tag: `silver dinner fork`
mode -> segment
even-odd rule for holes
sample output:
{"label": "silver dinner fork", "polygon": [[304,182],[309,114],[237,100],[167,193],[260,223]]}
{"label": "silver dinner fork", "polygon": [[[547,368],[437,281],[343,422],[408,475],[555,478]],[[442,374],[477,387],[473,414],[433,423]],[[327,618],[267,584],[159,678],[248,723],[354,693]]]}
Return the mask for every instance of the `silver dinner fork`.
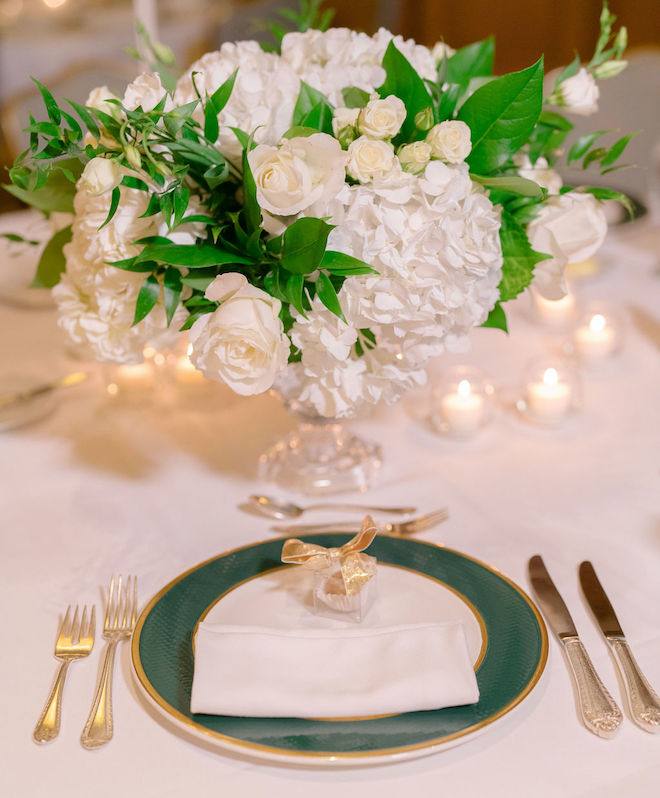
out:
{"label": "silver dinner fork", "polygon": [[87,606],[83,608],[82,616],[79,620],[77,605],[71,620],[71,607],[69,606],[59,628],[55,648],[54,656],[61,661],[56,677],[43,710],[35,728],[33,734],[34,741],[41,744],[49,742],[56,738],[60,730],[61,716],[61,705],[64,685],[68,667],[71,661],[88,656],[93,648],[95,633],[95,609],[93,605],[88,622],[87,613]]}
{"label": "silver dinner fork", "polygon": [[[404,522],[382,523],[375,524],[380,532],[397,536],[410,536],[429,529],[445,520],[450,516],[447,508],[443,508]],[[359,531],[359,524],[353,522],[338,522],[318,524],[276,525],[272,529],[283,534],[302,534],[318,532],[343,531]]]}
{"label": "silver dinner fork", "polygon": [[91,749],[104,745],[113,738],[112,691],[112,678],[116,648],[121,641],[129,638],[135,625],[137,613],[137,578],[129,576],[122,591],[122,576],[120,576],[116,588],[114,575],[110,583],[104,623],[103,636],[107,641],[102,669],[98,682],[91,712],[83,731],[80,740],[83,747]]}

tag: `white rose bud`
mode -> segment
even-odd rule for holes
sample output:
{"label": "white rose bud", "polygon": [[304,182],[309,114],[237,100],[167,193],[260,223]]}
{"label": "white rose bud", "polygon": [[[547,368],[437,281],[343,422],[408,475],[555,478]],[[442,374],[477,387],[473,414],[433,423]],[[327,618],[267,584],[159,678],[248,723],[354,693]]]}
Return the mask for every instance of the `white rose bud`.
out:
{"label": "white rose bud", "polygon": [[616,76],[626,69],[628,62],[625,60],[612,60],[604,63],[595,69],[593,75],[597,80],[608,79]]}
{"label": "white rose bud", "polygon": [[552,258],[540,262],[535,266],[533,285],[545,297],[552,300],[561,299],[567,292],[565,281],[565,269],[567,264],[581,262],[592,256],[602,244],[607,231],[607,221],[601,205],[590,193],[569,192],[559,196],[553,196],[541,206],[539,214],[528,225],[527,233],[531,246],[535,251],[550,254]]}
{"label": "white rose bud", "polygon": [[388,175],[396,166],[397,160],[393,146],[390,142],[369,138],[365,136],[361,136],[349,145],[348,152],[348,162],[346,170],[350,176],[361,183],[368,183],[375,177]]}
{"label": "white rose bud", "polygon": [[559,173],[555,170],[549,167],[547,160],[543,157],[539,157],[533,165],[528,155],[522,153],[518,153],[513,156],[514,162],[518,168],[518,174],[522,177],[533,181],[543,188],[545,188],[550,195],[558,195],[563,185],[563,181]]}
{"label": "white rose bud", "polygon": [[337,107],[334,112],[332,123],[332,127],[335,137],[337,137],[340,131],[347,127],[352,128],[356,126],[360,108],[355,108]]}
{"label": "white rose bud", "polygon": [[456,50],[443,42],[437,42],[432,49],[431,53],[437,64],[438,64],[445,59],[449,58],[455,54]]}
{"label": "white rose bud", "polygon": [[107,102],[109,100],[117,100],[119,99],[106,85],[92,89],[85,103],[85,106],[102,111],[109,115],[119,116],[119,109],[117,105]]}
{"label": "white rose bud", "polygon": [[377,139],[391,138],[397,134],[406,118],[406,107],[402,100],[394,95],[390,95],[383,99],[373,98],[368,103],[359,113],[358,120],[358,129],[361,134]]}
{"label": "white rose bud", "polygon": [[96,157],[91,160],[86,164],[79,181],[79,188],[83,189],[92,196],[99,196],[113,190],[122,181],[122,176],[120,168],[116,162],[110,158]]}
{"label": "white rose bud", "polygon": [[203,315],[191,327],[189,337],[192,347],[190,360],[208,379],[224,382],[241,396],[261,393],[271,388],[276,377],[287,365],[291,345],[279,317],[281,306],[280,301],[249,283],[245,276],[237,273],[225,273],[216,277],[206,290],[205,298],[222,303],[213,313]]}
{"label": "white rose bud", "polygon": [[[160,77],[156,74],[143,73],[134,81],[127,86],[122,103],[129,110],[135,110],[139,107],[146,112],[153,110],[160,102],[167,93],[161,82]],[[164,111],[170,111],[174,106],[171,97],[167,95]]]}
{"label": "white rose bud", "polygon": [[561,100],[560,104],[568,111],[580,115],[586,116],[595,113],[598,109],[599,89],[594,78],[583,66],[577,74],[562,82],[559,88]]}
{"label": "white rose bud", "polygon": [[398,158],[404,170],[413,174],[417,174],[424,170],[431,157],[431,145],[424,141],[420,141],[404,145],[398,152]]}
{"label": "white rose bud", "polygon": [[426,141],[430,144],[433,157],[437,158],[446,162],[455,164],[463,162],[471,152],[471,134],[469,126],[464,122],[456,120],[448,120],[434,126],[426,136]]}

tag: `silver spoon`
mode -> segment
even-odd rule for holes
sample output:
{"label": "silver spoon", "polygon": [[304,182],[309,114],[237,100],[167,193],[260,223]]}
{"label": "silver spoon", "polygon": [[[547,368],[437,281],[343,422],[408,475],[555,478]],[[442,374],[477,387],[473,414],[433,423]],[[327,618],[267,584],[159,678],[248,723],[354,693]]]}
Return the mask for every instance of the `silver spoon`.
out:
{"label": "silver spoon", "polygon": [[301,507],[293,503],[274,499],[270,497],[252,494],[249,498],[251,505],[261,514],[268,517],[277,519],[294,518],[301,516],[304,512],[312,510],[368,511],[380,512],[390,514],[410,514],[416,512],[416,507],[378,507],[355,504],[342,504],[322,503]]}

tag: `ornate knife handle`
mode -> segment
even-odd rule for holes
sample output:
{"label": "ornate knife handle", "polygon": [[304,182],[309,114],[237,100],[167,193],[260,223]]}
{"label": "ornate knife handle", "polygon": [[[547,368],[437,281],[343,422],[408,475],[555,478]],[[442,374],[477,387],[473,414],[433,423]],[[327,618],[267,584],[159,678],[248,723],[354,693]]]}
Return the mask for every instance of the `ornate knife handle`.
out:
{"label": "ornate knife handle", "polygon": [[630,709],[633,720],[643,729],[652,733],[660,733],[660,699],[642,673],[627,642],[623,639],[617,638],[608,638],[616,657],[625,681]]}
{"label": "ornate knife handle", "polygon": [[570,666],[574,675],[579,697],[581,714],[584,722],[588,729],[598,736],[604,738],[612,738],[617,731],[623,719],[621,711],[600,679],[581,641],[575,637],[564,640],[564,646]]}

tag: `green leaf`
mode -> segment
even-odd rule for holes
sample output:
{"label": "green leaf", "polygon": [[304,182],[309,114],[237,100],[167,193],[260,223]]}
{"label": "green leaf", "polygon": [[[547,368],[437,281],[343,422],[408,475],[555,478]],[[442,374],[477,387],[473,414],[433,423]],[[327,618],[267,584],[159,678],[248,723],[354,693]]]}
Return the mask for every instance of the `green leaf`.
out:
{"label": "green leaf", "polygon": [[333,227],[320,219],[314,218],[302,218],[290,225],[284,233],[281,266],[288,271],[299,274],[308,274],[318,269],[324,255],[328,236]]}
{"label": "green leaf", "polygon": [[182,182],[173,189],[173,205],[174,217],[171,224],[172,228],[178,226],[182,220],[188,207],[190,196],[190,191]]}
{"label": "green leaf", "polygon": [[560,130],[570,131],[575,126],[561,114],[543,109],[539,116],[538,123]]}
{"label": "green leaf", "polygon": [[316,293],[325,306],[329,310],[343,321],[346,322],[336,291],[331,281],[327,275],[321,272],[316,284]]}
{"label": "green leaf", "polygon": [[532,279],[535,265],[541,261],[552,257],[546,254],[535,252],[532,248],[524,228],[507,212],[503,210],[501,219],[500,238],[502,247],[503,261],[502,278],[499,286],[500,298],[502,302],[513,299],[529,285]]}
{"label": "green leaf", "polygon": [[447,59],[445,76],[443,82],[460,85],[466,88],[471,78],[491,76],[493,71],[494,51],[496,45],[492,36],[482,41],[477,42],[460,49],[453,55]]}
{"label": "green leaf", "polygon": [[284,288],[284,294],[288,302],[301,314],[306,318],[306,314],[303,302],[304,275],[291,273],[287,276]]}
{"label": "green leaf", "polygon": [[71,105],[87,128],[91,135],[95,137],[97,140],[100,139],[100,131],[92,115],[85,107],[74,101],[67,99],[66,101]]}
{"label": "green leaf", "polygon": [[472,141],[472,150],[467,160],[472,171],[482,174],[488,174],[499,167],[526,142],[533,130],[542,108],[543,72],[543,57],[537,63],[527,69],[500,77],[484,85],[468,98],[459,111],[457,118],[470,126]]}
{"label": "green leaf", "polygon": [[488,328],[495,328],[500,329],[507,333],[508,333],[508,326],[505,312],[500,303],[501,302],[497,302],[486,320],[481,326]]}
{"label": "green leaf", "polygon": [[59,282],[61,274],[65,270],[66,262],[63,252],[64,245],[71,241],[72,235],[72,231],[71,224],[56,233],[48,242],[41,255],[37,268],[36,275],[30,287],[38,287],[51,288]]}
{"label": "green leaf", "polygon": [[122,178],[121,185],[131,188],[144,191],[149,191],[147,184],[143,181],[131,175],[127,175]]}
{"label": "green leaf", "polygon": [[332,135],[332,130],[333,108],[326,102],[320,102],[311,109],[303,118],[301,126],[315,129],[316,132],[323,132]]}
{"label": "green leaf", "polygon": [[528,197],[542,198],[543,194],[541,187],[535,181],[514,175],[497,177],[487,177],[471,174],[471,179],[487,188]]}
{"label": "green leaf", "polygon": [[635,213],[633,204],[630,198],[624,194],[616,190],[603,187],[591,187],[584,189],[585,192],[591,194],[600,201],[611,200],[619,202],[627,211],[631,219],[634,218]]}
{"label": "green leaf", "polygon": [[615,142],[601,162],[601,168],[610,166],[618,159],[625,149],[628,143],[637,133],[633,132],[621,138]]}
{"label": "green leaf", "polygon": [[113,190],[111,196],[111,200],[109,209],[106,218],[99,228],[100,231],[104,227],[111,221],[115,214],[117,210],[119,204],[120,198],[120,189],[117,185]]}
{"label": "green leaf", "polygon": [[173,244],[168,246],[164,245],[147,246],[136,258],[136,262],[151,260],[170,265],[185,266],[189,268],[198,268],[230,264],[253,264],[252,260],[236,254],[230,253],[210,245],[195,245]]}
{"label": "green leaf", "polygon": [[399,135],[404,140],[410,139],[416,132],[415,117],[419,112],[432,105],[432,99],[422,79],[404,56],[396,47],[391,40],[384,55],[382,65],[386,72],[386,78],[384,84],[376,90],[382,99],[392,94],[398,97],[405,103],[407,114]]}
{"label": "green leaf", "polygon": [[165,310],[166,310],[167,326],[169,326],[178,306],[182,291],[182,280],[181,275],[178,269],[172,267],[168,267],[165,272],[163,286]]}
{"label": "green leaf", "polygon": [[220,165],[215,164],[211,166],[203,173],[203,177],[206,181],[210,190],[213,191],[220,185],[228,181],[229,175],[229,168],[227,163]]}
{"label": "green leaf", "polygon": [[217,116],[223,110],[231,96],[238,72],[238,67],[210,97],[210,101],[214,109]]}
{"label": "green leaf", "polygon": [[319,132],[318,128],[312,127],[308,127],[299,125],[297,126],[293,126],[282,135],[282,138],[289,139],[299,137],[308,137]]}
{"label": "green leaf", "polygon": [[575,57],[572,62],[563,69],[556,79],[553,92],[557,90],[561,83],[577,74],[580,68],[580,59],[579,54],[576,53]]}
{"label": "green leaf", "polygon": [[325,95],[305,83],[301,80],[301,86],[294,110],[292,120],[292,126],[305,126],[306,124],[304,120],[317,105],[324,105],[329,108],[331,119],[334,109]]}
{"label": "green leaf", "polygon": [[141,273],[152,272],[158,268],[158,264],[154,261],[137,261],[135,257],[108,263],[111,265],[126,271]]}
{"label": "green leaf", "polygon": [[50,91],[46,87],[33,77],[31,79],[38,89],[42,96],[49,117],[54,124],[59,125],[61,121],[61,113],[56,101]]}
{"label": "green leaf", "polygon": [[32,246],[37,246],[41,243],[40,241],[32,240],[27,239],[20,235],[12,233],[0,233],[0,238],[3,238],[12,242],[18,242],[26,244]]}
{"label": "green leaf", "polygon": [[584,135],[580,137],[574,142],[569,151],[567,158],[568,163],[581,159],[587,152],[596,140],[602,135],[608,131],[605,130],[597,130]]}
{"label": "green leaf", "polygon": [[[29,190],[16,185],[7,185],[3,186],[8,192],[22,201],[46,213],[57,212],[73,212],[73,199],[75,195],[75,187],[59,167],[63,167],[72,173],[76,179],[82,174],[83,164],[76,158],[59,160],[56,167],[51,169],[48,173],[45,185],[35,190]],[[14,176],[10,172],[10,177],[14,180]]]}
{"label": "green leaf", "polygon": [[230,126],[230,130],[235,134],[239,142],[244,150],[246,149],[251,150],[256,146],[252,140],[252,137],[247,133],[239,128],[234,127]]}
{"label": "green leaf", "polygon": [[209,97],[204,108],[204,135],[206,139],[213,143],[216,143],[219,133],[219,124],[216,112],[211,101]]}
{"label": "green leaf", "polygon": [[342,89],[342,95],[345,107],[350,108],[362,108],[366,106],[369,101],[370,97],[369,93],[355,86],[353,86]]}
{"label": "green leaf", "polygon": [[157,302],[160,294],[160,284],[157,278],[154,274],[150,274],[145,280],[140,289],[137,299],[135,313],[132,326],[134,326],[144,319],[153,308]]}
{"label": "green leaf", "polygon": [[597,147],[588,152],[584,159],[582,163],[582,168],[587,169],[590,164],[596,161],[601,161],[607,154],[609,150],[605,147]]}
{"label": "green leaf", "polygon": [[243,172],[244,205],[245,218],[250,233],[260,228],[262,221],[262,213],[257,198],[256,184],[248,160],[248,152],[250,147],[251,138],[247,147],[244,148],[242,160]]}
{"label": "green leaf", "polygon": [[181,278],[182,284],[188,286],[193,289],[198,291],[205,292],[208,287],[218,274],[215,270],[207,272],[200,270]]}
{"label": "green leaf", "polygon": [[342,252],[331,250],[326,250],[320,264],[320,268],[325,269],[334,274],[345,276],[368,274],[377,274],[378,272],[365,262]]}
{"label": "green leaf", "polygon": [[196,321],[203,316],[214,311],[217,308],[214,306],[209,306],[190,314],[181,327],[179,331],[185,331],[191,328]]}

